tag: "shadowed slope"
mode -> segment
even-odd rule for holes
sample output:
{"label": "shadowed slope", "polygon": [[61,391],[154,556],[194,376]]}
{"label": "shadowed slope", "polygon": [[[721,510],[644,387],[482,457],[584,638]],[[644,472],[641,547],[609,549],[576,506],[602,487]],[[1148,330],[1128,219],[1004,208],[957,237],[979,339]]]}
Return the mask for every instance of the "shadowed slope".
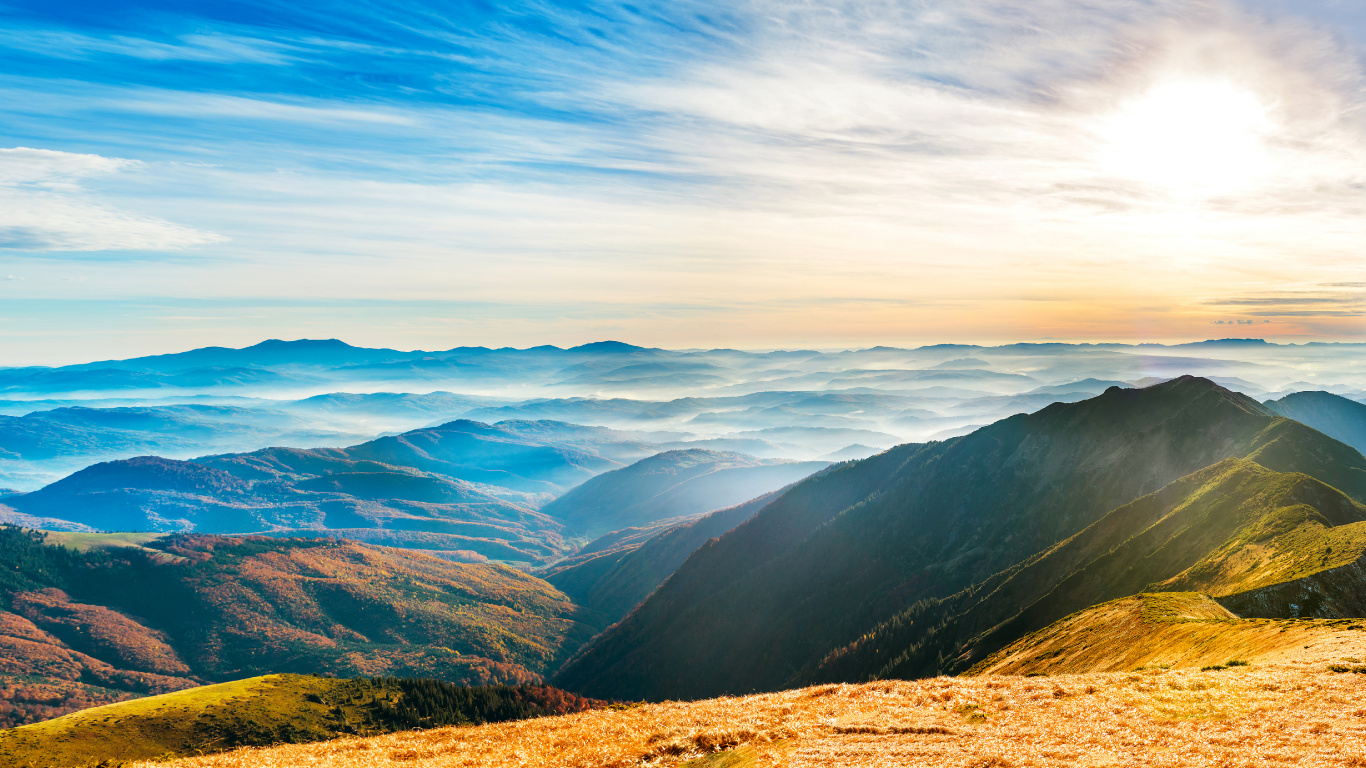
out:
{"label": "shadowed slope", "polygon": [[1308,391],[1296,393],[1264,403],[1267,407],[1284,416],[1293,419],[1322,432],[1362,452],[1366,452],[1366,405],[1325,391]]}
{"label": "shadowed slope", "polygon": [[[1272,472],[1249,460],[1229,459],[1176,481],[1159,491],[1119,508],[1071,538],[987,580],[948,598],[922,603],[873,628],[855,642],[828,655],[817,669],[803,673],[812,680],[834,680],[921,676],[960,671],[1025,634],[1093,604],[1144,591],[1201,591],[1218,597],[1235,595],[1356,563],[1366,551],[1366,508],[1330,487],[1303,474]],[[1366,599],[1366,582],[1360,582],[1357,600]]]}
{"label": "shadowed slope", "polygon": [[661,520],[699,514],[741,503],[799,480],[827,466],[826,462],[790,462],[760,459],[740,454],[697,449],[667,451],[641,460],[627,467],[599,475],[542,507],[541,512],[565,523],[570,534],[591,538],[612,531],[653,524]]}
{"label": "shadowed slope", "polygon": [[602,614],[606,622],[616,622],[647,597],[676,571],[694,551],[711,539],[723,535],[754,515],[782,491],[775,491],[740,505],[717,511],[696,520],[680,524],[657,534],[635,548],[624,551],[613,550],[576,565],[547,574],[546,580],[566,593],[577,603]]}

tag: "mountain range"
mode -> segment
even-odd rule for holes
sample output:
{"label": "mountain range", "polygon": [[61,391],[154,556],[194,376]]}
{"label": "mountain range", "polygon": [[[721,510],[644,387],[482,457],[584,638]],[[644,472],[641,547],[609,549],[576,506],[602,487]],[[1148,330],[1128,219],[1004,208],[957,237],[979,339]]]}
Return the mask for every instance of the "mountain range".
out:
{"label": "mountain range", "polygon": [[[1240,647],[1281,648],[1263,622],[1366,617],[1366,409],[1345,391],[1251,383],[1292,352],[1236,342],[1177,348],[1061,345],[769,353],[652,350],[611,343],[571,349],[462,350],[423,355],[287,342],[242,350],[214,350],[48,371],[170,377],[207,369],[254,368],[332,382],[384,372],[436,379],[452,372],[500,391],[517,376],[535,387],[664,392],[668,382],[708,393],[670,399],[337,392],[290,400],[85,407],[59,403],[0,421],[0,446],[17,462],[78,457],[80,449],[155,452],[94,463],[40,488],[0,498],[3,519],[71,531],[45,539],[3,528],[20,569],[0,586],[0,660],[19,723],[57,711],[36,702],[48,695],[67,709],[249,675],[285,672],[422,675],[461,682],[541,681],[599,700],[679,700],[836,683],[958,674],[1083,672],[1171,658],[1212,662]],[[300,441],[407,419],[420,425],[331,447],[278,446],[184,455],[193,446],[297,430]],[[1126,378],[1122,366],[1141,357],[1152,374],[1184,366],[1219,372],[1215,377]],[[1131,649],[1107,632],[1107,622],[1144,641]],[[18,693],[23,679],[39,687],[30,701]],[[1342,352],[1305,346],[1301,358]]]}
{"label": "mountain range", "polygon": [[[1366,497],[1366,458],[1352,448],[1205,379],[1183,377],[1144,389],[1111,388],[1098,397],[1011,418],[946,442],[908,445],[815,475],[788,490],[729,533],[702,546],[637,609],[590,644],[557,674],[558,683],[572,690],[622,698],[683,698],[782,688],[817,679],[850,679],[885,674],[938,674],[980,658],[969,641],[994,628],[982,653],[1091,603],[1123,596],[1169,578],[1182,589],[1276,590],[1265,581],[1296,580],[1354,563],[1360,500]],[[1216,584],[1208,574],[1249,566],[1254,552],[1265,561],[1239,580]],[[1031,614],[1032,603],[1074,582],[1084,586],[1083,592],[1055,594]],[[1110,566],[1092,560],[1132,540]],[[1124,578],[1077,573],[1087,568],[1117,570]],[[1140,535],[1161,536],[1160,519],[1173,530],[1154,544]],[[1246,536],[1257,542],[1252,550],[1233,546]],[[1358,599],[1349,583],[1340,605]],[[1201,489],[1199,505],[1182,495]],[[987,608],[954,609],[977,600]],[[1025,611],[1025,619],[999,626]]]}

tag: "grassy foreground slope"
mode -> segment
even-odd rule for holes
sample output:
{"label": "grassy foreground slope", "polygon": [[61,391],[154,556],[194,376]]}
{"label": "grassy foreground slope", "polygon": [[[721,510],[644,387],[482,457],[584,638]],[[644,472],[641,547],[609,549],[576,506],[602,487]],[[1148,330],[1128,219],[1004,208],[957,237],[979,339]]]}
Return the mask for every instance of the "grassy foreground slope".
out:
{"label": "grassy foreground slope", "polygon": [[0,765],[51,768],[212,753],[243,746],[324,741],[343,735],[368,735],[440,725],[484,723],[582,711],[601,704],[542,686],[463,688],[433,681],[388,678],[348,680],[288,674],[265,676],[197,688],[85,710],[44,722],[0,732]]}
{"label": "grassy foreground slope", "polygon": [[1366,630],[1366,619],[1313,620],[1309,619],[1240,619],[1208,596],[1197,593],[1148,593],[1116,600],[1079,611],[1021,639],[977,664],[968,674],[1044,674],[1048,675],[1128,671],[1145,667],[1192,669],[1226,665],[1231,660],[1260,666],[1263,661],[1314,649],[1336,658],[1331,649],[1343,643],[1358,643]]}
{"label": "grassy foreground slope", "polygon": [[[315,768],[467,768],[653,766],[664,768],[883,766],[969,768],[1075,768],[1079,766],[1354,766],[1366,751],[1366,711],[1360,702],[1361,675],[1333,673],[1328,667],[1346,658],[1366,658],[1366,632],[1344,631],[1337,642],[1286,653],[1272,662],[1215,671],[1157,669],[1049,677],[986,676],[828,685],[764,694],[686,702],[670,702],[502,724],[408,732],[319,744],[252,749],[171,763],[169,768],[248,768],[305,765]],[[146,768],[168,768],[165,764],[145,763]]]}

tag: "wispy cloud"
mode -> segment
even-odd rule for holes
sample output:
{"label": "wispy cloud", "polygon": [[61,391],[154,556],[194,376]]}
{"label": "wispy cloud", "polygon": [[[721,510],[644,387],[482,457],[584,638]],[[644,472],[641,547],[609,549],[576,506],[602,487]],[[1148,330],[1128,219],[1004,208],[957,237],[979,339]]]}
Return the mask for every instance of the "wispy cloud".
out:
{"label": "wispy cloud", "polygon": [[39,251],[171,250],[217,241],[219,237],[155,218],[120,211],[90,198],[80,184],[88,178],[136,169],[139,164],[122,159],[20,147],[0,150],[0,249]]}
{"label": "wispy cloud", "polygon": [[[0,187],[28,207],[5,237],[12,247],[181,248],[197,244],[195,263],[149,273],[136,266],[96,265],[102,295],[276,296],[520,302],[529,299],[604,308],[648,302],[713,307],[719,318],[748,302],[824,307],[831,334],[893,341],[950,328],[961,338],[1199,333],[1212,322],[1283,310],[1274,332],[1307,333],[1293,312],[1349,310],[1326,301],[1255,303],[1283,283],[1357,282],[1366,196],[1366,95],[1357,33],[1323,1],[1289,6],[1248,0],[1055,0],[715,2],[456,5],[386,0],[370,3],[313,3],[190,17],[170,3],[101,27],[57,11],[26,16],[0,37],[10,62],[0,111],[11,145],[40,146],[115,164],[84,175],[44,164],[38,180]],[[1265,119],[1243,136],[1257,167],[1239,167],[1237,184],[1198,187],[1116,162],[1117,121],[1164,102],[1152,93],[1192,86],[1232,92]],[[755,343],[772,343],[786,320],[754,326]],[[1347,321],[1313,326],[1313,333],[1356,333]],[[879,303],[898,307],[872,316],[858,309]],[[54,281],[31,274],[34,292]]]}

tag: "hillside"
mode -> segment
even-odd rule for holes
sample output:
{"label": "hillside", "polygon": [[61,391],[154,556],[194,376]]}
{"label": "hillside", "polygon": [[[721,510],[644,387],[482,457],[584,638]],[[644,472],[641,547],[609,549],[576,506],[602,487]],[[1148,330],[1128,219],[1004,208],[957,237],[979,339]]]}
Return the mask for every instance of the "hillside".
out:
{"label": "hillside", "polygon": [[1205,594],[1179,592],[1137,595],[1097,605],[1064,618],[1007,646],[975,665],[968,675],[1069,675],[1094,672],[1121,672],[1144,668],[1199,670],[1210,667],[1258,665],[1300,655],[1306,650],[1337,662],[1360,646],[1358,639],[1366,623],[1358,619],[1310,620],[1240,619]]}
{"label": "hillside", "polygon": [[324,741],[345,735],[362,736],[454,724],[478,724],[580,712],[603,704],[550,688],[538,686],[462,688],[437,681],[392,678],[342,679],[291,674],[264,676],[128,701],[73,713],[46,722],[0,731],[0,764],[52,768],[215,753],[240,747]]}
{"label": "hillside", "polygon": [[751,517],[780,494],[782,490],[769,493],[740,505],[716,511],[698,519],[678,524],[661,532],[655,532],[642,543],[615,548],[576,560],[570,565],[548,569],[543,578],[581,605],[601,615],[603,621],[610,623],[621,619],[675,572],[694,551],[711,539],[723,535]]}
{"label": "hillside", "polygon": [[1366,732],[1361,728],[1360,675],[1335,673],[1329,667],[1366,658],[1366,632],[1326,627],[1315,633],[1320,639],[1261,662],[1218,670],[1154,669],[1048,677],[987,676],[829,685],[771,693],[688,702],[670,702],[518,722],[402,733],[322,744],[280,746],[163,763],[140,763],[137,768],[245,768],[270,765],[306,765],[316,768],[383,768],[418,764],[434,768],[554,766],[558,768],[647,765],[669,768],[880,766],[952,766],[956,768],[1075,768],[1079,766],[1250,766],[1262,764],[1352,766],[1366,750]]}
{"label": "hillside", "polygon": [[865,460],[835,467],[795,486],[747,522],[695,552],[675,575],[629,616],[601,636],[557,674],[557,685],[598,697],[664,699],[781,688],[825,658],[920,601],[945,597],[981,582],[1076,534],[1118,507],[1225,458],[1246,456],[1273,471],[1302,471],[1358,500],[1366,497],[1366,459],[1352,449],[1203,379],[1184,377],[1141,390],[1109,389],[1099,397],[1011,418],[943,443],[901,446]]}
{"label": "hillside", "polygon": [[1249,460],[1229,459],[1176,481],[1159,491],[1117,509],[1069,539],[989,579],[942,600],[925,601],[874,627],[854,642],[829,654],[816,669],[803,672],[814,680],[857,680],[960,672],[1001,647],[1074,611],[1141,591],[1208,592],[1243,616],[1297,616],[1282,602],[1269,611],[1241,607],[1266,589],[1348,569],[1334,577],[1338,590],[1325,590],[1314,607],[1302,600],[1305,615],[1337,617],[1366,614],[1366,585],[1354,575],[1366,548],[1366,508],[1336,490],[1302,474],[1272,472]]}
{"label": "hillside", "polygon": [[1366,404],[1324,391],[1305,391],[1291,394],[1276,400],[1268,400],[1265,405],[1279,414],[1300,422],[1355,448],[1359,451],[1366,452]]}
{"label": "hillside", "polygon": [[17,724],[137,694],[166,692],[206,682],[279,672],[430,677],[471,684],[535,682],[597,630],[579,621],[580,610],[547,583],[506,566],[453,563],[416,553],[334,540],[175,535],[121,547],[89,547],[83,553],[47,544],[35,533],[0,528],[0,549],[16,571],[0,574],[0,665],[6,686],[39,685],[41,691],[18,698],[45,704],[10,719]]}
{"label": "hillside", "polygon": [[636,456],[649,451],[610,431],[540,422],[494,426],[460,420],[344,448],[274,448],[181,461],[149,456],[95,464],[34,492],[6,498],[5,505],[32,519],[62,520],[100,530],[191,531],[205,533],[300,532],[305,535],[384,528],[386,543],[508,562],[535,563],[556,558],[571,549],[562,536],[563,524],[535,510],[556,492],[621,463],[595,452],[595,446],[616,456]]}
{"label": "hillside", "polygon": [[591,479],[541,508],[541,512],[564,523],[568,534],[591,539],[611,531],[651,525],[663,520],[695,515],[738,504],[790,484],[828,466],[825,462],[789,462],[759,459],[741,454],[696,449],[667,451],[641,460],[627,467],[604,473]]}

